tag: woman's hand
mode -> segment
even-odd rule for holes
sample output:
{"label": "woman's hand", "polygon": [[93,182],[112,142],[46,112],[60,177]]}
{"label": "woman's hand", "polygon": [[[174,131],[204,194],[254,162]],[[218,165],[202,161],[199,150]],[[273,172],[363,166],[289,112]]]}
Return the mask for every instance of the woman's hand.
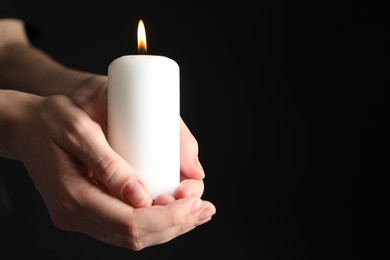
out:
{"label": "woman's hand", "polygon": [[8,94],[13,96],[14,104],[20,104],[13,118],[15,157],[24,163],[36,187],[44,199],[54,224],[62,229],[84,233],[111,244],[137,250],[150,246],[166,242],[208,221],[216,211],[215,207],[212,203],[200,199],[203,193],[203,171],[198,160],[198,144],[183,121],[181,127],[181,183],[173,195],[162,194],[153,202],[144,183],[133,168],[111,149],[106,138],[107,79],[103,76],[95,76],[89,82],[83,81],[83,86],[79,88],[69,97],[62,95],[43,97],[11,91]]}

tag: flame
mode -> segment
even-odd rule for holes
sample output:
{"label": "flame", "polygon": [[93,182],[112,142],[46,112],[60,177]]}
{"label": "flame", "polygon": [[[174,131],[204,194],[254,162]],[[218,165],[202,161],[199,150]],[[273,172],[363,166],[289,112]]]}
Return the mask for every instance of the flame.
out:
{"label": "flame", "polygon": [[145,27],[143,22],[142,19],[140,19],[138,25],[137,35],[138,41],[138,53],[142,54],[146,54],[147,53],[147,49],[146,34]]}

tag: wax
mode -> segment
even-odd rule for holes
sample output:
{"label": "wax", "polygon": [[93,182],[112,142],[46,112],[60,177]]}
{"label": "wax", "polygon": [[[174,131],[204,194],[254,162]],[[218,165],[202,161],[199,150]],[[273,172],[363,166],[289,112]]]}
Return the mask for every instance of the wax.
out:
{"label": "wax", "polygon": [[126,55],[116,59],[108,66],[108,140],[113,149],[135,168],[147,185],[153,199],[161,194],[173,194],[174,189],[180,184],[180,98],[179,68],[178,64],[170,58],[156,55]]}

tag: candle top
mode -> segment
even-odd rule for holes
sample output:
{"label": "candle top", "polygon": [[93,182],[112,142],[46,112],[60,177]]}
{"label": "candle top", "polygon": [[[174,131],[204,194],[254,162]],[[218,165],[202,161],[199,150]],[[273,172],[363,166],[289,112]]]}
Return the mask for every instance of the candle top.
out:
{"label": "candle top", "polygon": [[159,66],[171,66],[173,65],[179,67],[179,66],[176,61],[172,59],[165,56],[159,55],[141,55],[135,54],[137,55],[125,55],[117,58],[111,62],[110,66],[114,64],[119,65],[131,64],[146,65],[151,64],[149,65],[155,64]]}

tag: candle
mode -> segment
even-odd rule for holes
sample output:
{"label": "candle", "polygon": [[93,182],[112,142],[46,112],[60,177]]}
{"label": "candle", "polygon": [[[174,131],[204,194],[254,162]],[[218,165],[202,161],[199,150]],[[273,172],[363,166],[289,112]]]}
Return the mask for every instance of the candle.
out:
{"label": "candle", "polygon": [[156,55],[146,55],[146,35],[143,23],[141,19],[138,26],[138,51],[143,54],[122,56],[112,61],[108,68],[108,141],[113,149],[135,168],[145,182],[153,199],[162,194],[173,194],[175,188],[179,185],[180,179],[180,107],[179,98],[180,94],[179,67],[175,61],[167,57]]}

